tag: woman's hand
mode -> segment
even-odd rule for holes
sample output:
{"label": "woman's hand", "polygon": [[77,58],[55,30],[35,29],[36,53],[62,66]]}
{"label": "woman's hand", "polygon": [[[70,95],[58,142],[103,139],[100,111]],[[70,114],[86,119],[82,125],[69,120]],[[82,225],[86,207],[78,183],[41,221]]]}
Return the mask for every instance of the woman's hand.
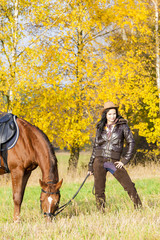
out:
{"label": "woman's hand", "polygon": [[88,173],[90,176],[93,175],[93,172],[89,171],[88,172]]}
{"label": "woman's hand", "polygon": [[117,161],[116,163],[115,161],[116,167],[117,168],[121,169],[124,165],[121,161]]}

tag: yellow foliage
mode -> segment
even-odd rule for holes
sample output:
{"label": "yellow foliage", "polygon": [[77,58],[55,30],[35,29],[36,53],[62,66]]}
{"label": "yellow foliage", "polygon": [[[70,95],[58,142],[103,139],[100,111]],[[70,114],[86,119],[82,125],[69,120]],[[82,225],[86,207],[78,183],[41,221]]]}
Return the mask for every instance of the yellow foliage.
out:
{"label": "yellow foliage", "polygon": [[[1,43],[0,54],[2,58],[0,62],[0,78],[1,100],[0,105],[2,111],[10,110],[19,117],[23,117],[43,130],[52,141],[62,148],[67,146],[69,150],[75,145],[81,148],[88,144],[95,133],[95,125],[99,117],[99,111],[107,99],[119,104],[120,113],[129,120],[132,129],[139,129],[139,134],[147,138],[147,142],[159,144],[160,123],[158,94],[155,75],[155,45],[153,28],[154,24],[153,7],[147,2],[130,0],[126,1],[118,0],[111,2],[103,0],[75,1],[71,0],[59,1],[43,0],[19,1],[18,9],[18,26],[14,13],[16,9],[13,0],[13,9],[8,8],[8,2],[3,0],[1,4],[4,10],[2,17],[6,22],[0,30],[0,37]],[[12,100],[7,102],[7,96]]]}

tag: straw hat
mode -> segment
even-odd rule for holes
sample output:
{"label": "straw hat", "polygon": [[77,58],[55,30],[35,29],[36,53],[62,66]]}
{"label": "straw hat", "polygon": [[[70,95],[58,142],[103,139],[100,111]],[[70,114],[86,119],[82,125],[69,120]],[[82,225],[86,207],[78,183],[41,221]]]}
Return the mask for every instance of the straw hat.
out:
{"label": "straw hat", "polygon": [[113,109],[117,108],[118,110],[118,106],[113,103],[114,102],[109,101],[105,103],[104,104],[104,108],[100,111],[101,115],[102,115],[105,110],[108,109]]}

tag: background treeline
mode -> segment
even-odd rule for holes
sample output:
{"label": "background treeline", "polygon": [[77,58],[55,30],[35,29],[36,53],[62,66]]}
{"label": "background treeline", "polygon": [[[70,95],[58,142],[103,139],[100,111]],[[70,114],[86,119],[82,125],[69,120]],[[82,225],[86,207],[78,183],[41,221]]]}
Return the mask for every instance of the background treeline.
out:
{"label": "background treeline", "polygon": [[159,61],[159,0],[122,0],[109,1],[103,0],[29,0],[0,0],[0,105],[1,111],[10,112],[29,121],[43,130],[54,144],[58,148],[70,150],[69,169],[77,166],[80,151],[86,146],[91,146],[95,135],[95,125],[100,116],[99,112],[106,100],[111,100],[119,105],[120,114],[128,120],[131,128],[135,134],[137,151],[133,160],[134,164],[138,161],[144,162],[147,158],[158,162],[160,138],[160,84]]}

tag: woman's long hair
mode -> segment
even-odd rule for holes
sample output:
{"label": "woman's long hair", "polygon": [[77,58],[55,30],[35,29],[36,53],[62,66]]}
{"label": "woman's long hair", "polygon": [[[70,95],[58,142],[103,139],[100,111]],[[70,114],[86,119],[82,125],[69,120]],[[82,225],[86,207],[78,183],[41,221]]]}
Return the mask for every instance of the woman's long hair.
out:
{"label": "woman's long hair", "polygon": [[[97,124],[97,126],[96,126],[99,133],[100,134],[101,134],[104,128],[107,123],[107,120],[106,115],[109,111],[111,109],[107,109],[103,111],[101,119]],[[118,118],[118,109],[116,108],[112,108],[116,110],[116,118]]]}

